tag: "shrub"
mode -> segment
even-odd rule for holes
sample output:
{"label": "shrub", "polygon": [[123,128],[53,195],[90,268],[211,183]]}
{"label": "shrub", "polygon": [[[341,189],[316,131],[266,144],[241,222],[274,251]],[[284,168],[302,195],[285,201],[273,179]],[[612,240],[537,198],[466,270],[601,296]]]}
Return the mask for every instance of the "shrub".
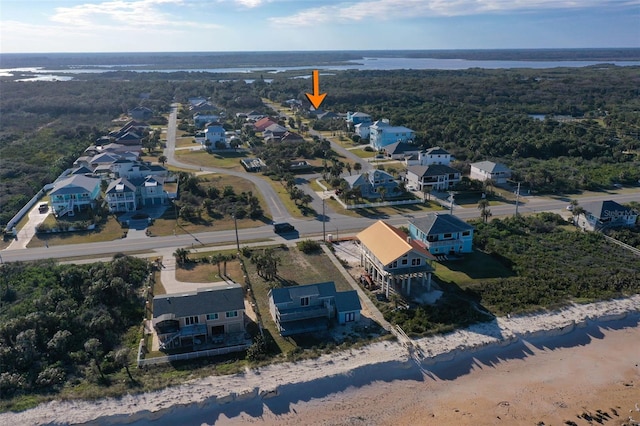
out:
{"label": "shrub", "polygon": [[297,244],[298,249],[302,251],[303,253],[307,254],[319,252],[321,249],[320,243],[318,241],[312,240],[307,239],[299,242]]}

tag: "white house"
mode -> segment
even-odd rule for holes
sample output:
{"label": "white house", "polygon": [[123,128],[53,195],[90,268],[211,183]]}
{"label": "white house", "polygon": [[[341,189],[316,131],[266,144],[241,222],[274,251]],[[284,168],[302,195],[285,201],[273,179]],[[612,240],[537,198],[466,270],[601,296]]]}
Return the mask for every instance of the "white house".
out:
{"label": "white house", "polygon": [[593,231],[602,230],[607,228],[624,227],[633,227],[637,221],[638,217],[638,213],[632,209],[624,206],[614,201],[602,201],[587,203],[581,205],[585,212],[584,214],[580,214],[575,220],[577,225],[584,229]]}
{"label": "white house", "polygon": [[491,180],[498,184],[505,184],[511,177],[512,172],[508,167],[503,164],[489,161],[480,161],[482,162],[471,163],[470,178],[473,179],[483,181]]}
{"label": "white house", "polygon": [[420,165],[424,166],[435,165],[443,165],[447,166],[450,165],[452,158],[451,154],[447,151],[440,147],[432,147],[423,152],[420,152],[417,157],[412,157],[406,161],[407,166]]}
{"label": "white house", "polygon": [[362,139],[368,139],[370,136],[370,128],[371,124],[369,123],[360,123],[354,126],[355,132]]}

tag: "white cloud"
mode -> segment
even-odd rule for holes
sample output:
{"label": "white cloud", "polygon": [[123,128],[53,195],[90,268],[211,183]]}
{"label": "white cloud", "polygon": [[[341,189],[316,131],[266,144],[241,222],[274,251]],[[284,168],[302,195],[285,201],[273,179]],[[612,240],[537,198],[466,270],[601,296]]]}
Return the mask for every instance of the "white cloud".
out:
{"label": "white cloud", "polygon": [[588,9],[622,7],[632,7],[640,5],[640,0],[511,0],[362,0],[340,3],[333,5],[309,8],[288,16],[270,18],[271,23],[278,25],[309,26],[320,23],[333,22],[341,23],[366,20],[364,19],[381,20],[428,17],[443,17],[539,11],[563,9]]}
{"label": "white cloud", "polygon": [[263,2],[263,0],[235,0],[236,2],[242,6],[249,8],[254,8],[261,5]]}
{"label": "white cloud", "polygon": [[[147,27],[169,26],[173,27],[203,25],[185,21],[176,20],[171,14],[162,10],[162,5],[183,5],[185,0],[112,0],[98,3],[86,3],[70,7],[60,7],[55,9],[55,14],[50,17],[51,21],[61,24],[85,27],[102,27],[114,24],[114,23],[128,27]],[[219,28],[219,25],[203,24],[209,28]]]}

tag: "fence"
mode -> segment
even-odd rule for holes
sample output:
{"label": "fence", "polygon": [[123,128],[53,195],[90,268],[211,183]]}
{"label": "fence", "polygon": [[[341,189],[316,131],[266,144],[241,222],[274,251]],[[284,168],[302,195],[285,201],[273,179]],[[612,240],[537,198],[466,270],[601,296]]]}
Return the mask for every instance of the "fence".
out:
{"label": "fence", "polygon": [[27,202],[16,214],[12,219],[8,221],[5,229],[10,232],[15,226],[24,216],[46,193],[48,191],[52,189],[54,185],[53,183],[46,185]]}
{"label": "fence", "polygon": [[226,354],[236,352],[240,352],[245,350],[251,345],[247,343],[239,345],[187,353],[171,355],[146,359],[142,359],[143,345],[142,341],[138,353],[137,365],[139,368],[144,366],[168,363],[174,361],[194,359]]}
{"label": "fence", "polygon": [[362,208],[370,208],[391,206],[402,205],[422,204],[425,203],[421,200],[415,200],[390,201],[386,202],[369,203],[363,204],[359,204],[347,205],[339,201],[347,210]]}

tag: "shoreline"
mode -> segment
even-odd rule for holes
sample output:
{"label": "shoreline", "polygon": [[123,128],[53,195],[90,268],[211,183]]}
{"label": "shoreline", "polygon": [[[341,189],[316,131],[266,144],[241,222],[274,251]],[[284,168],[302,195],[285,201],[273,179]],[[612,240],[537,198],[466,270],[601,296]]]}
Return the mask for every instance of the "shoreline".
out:
{"label": "shoreline", "polygon": [[[608,333],[630,331],[640,335],[640,294],[628,298],[594,303],[587,305],[572,305],[565,309],[546,313],[506,318],[498,318],[441,336],[428,337],[416,340],[412,351],[396,341],[380,342],[356,349],[324,355],[319,358],[292,363],[275,364],[230,376],[212,376],[155,392],[93,401],[53,401],[25,411],[0,414],[0,421],[7,424],[31,425],[48,423],[75,424],[145,424],[151,421],[158,425],[215,423],[227,421],[231,424],[266,421],[262,416],[296,417],[296,405],[313,406],[318,402],[344,393],[370,391],[372,387],[389,386],[396,382],[424,384],[429,381],[452,382],[466,378],[478,368],[499,366],[534,358],[545,352],[571,348],[579,350],[604,337],[603,329]],[[636,364],[640,362],[640,339],[635,342]]]}

